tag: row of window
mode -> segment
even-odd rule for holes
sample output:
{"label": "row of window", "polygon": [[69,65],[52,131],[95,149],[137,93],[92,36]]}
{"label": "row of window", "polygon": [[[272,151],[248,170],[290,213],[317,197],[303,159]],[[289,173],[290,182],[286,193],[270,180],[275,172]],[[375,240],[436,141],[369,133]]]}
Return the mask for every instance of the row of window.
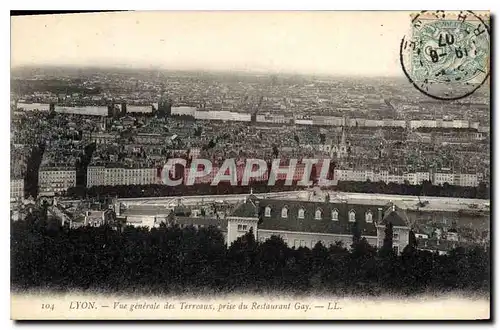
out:
{"label": "row of window", "polygon": [[92,173],[87,177],[92,178],[101,178],[99,179],[106,178],[111,178],[132,177],[156,177],[156,173],[141,173],[143,172],[135,173],[126,172],[122,173],[102,173],[96,174]]}
{"label": "row of window", "polygon": [[102,175],[106,174],[110,175],[124,173],[136,173],[151,174],[155,174],[157,169],[108,169],[104,170],[96,169],[92,169],[88,171],[94,175],[98,174],[102,174]]}
{"label": "row of window", "polygon": [[74,174],[67,174],[65,175],[44,175],[40,176],[40,180],[56,180],[69,179],[73,179],[73,181],[76,177],[76,175]]}
{"label": "row of window", "polygon": [[[365,221],[369,223],[373,223],[373,215],[370,210],[365,213]],[[331,221],[338,221],[339,211],[335,209],[331,211]],[[320,221],[323,217],[323,213],[321,209],[317,209],[315,213],[315,219]],[[356,222],[355,214],[355,210],[349,210],[349,222]],[[281,218],[288,218],[288,208],[284,207],[281,211]],[[300,219],[304,219],[305,215],[305,209],[299,209],[297,217]],[[271,217],[271,209],[268,205],[265,209],[264,217]]]}
{"label": "row of window", "polygon": [[67,190],[67,187],[58,188],[56,187],[41,187],[39,188],[40,192],[62,192]]}
{"label": "row of window", "polygon": [[20,179],[22,180],[11,180],[10,183],[11,187],[20,186],[24,186],[24,180]]}
{"label": "row of window", "polygon": [[196,224],[180,224],[179,227],[182,228],[187,228],[192,227],[196,229],[201,229],[205,227],[205,225],[201,224],[200,225]]}
{"label": "row of window", "polygon": [[62,182],[60,181],[51,181],[39,182],[39,186],[42,187],[72,187],[76,185],[76,181],[74,180],[69,180],[67,181]]}
{"label": "row of window", "polygon": [[76,175],[76,171],[70,170],[66,170],[68,171],[40,171],[40,176],[46,176],[63,175]]}
{"label": "row of window", "polygon": [[299,248],[297,247],[301,247],[314,248],[314,247],[317,242],[317,241],[314,240],[310,241],[310,246],[308,240],[296,240],[298,239],[294,240],[294,247]]}
{"label": "row of window", "polygon": [[[240,225],[242,224],[238,225],[237,229],[239,230],[237,231],[243,231],[245,232],[249,230],[247,225]],[[249,228],[252,229],[252,227]]]}
{"label": "row of window", "polygon": [[[323,245],[327,247],[331,245],[334,245],[336,243],[333,241],[325,241],[321,240],[317,241],[318,240],[303,240],[295,239],[293,242],[293,247],[297,248],[301,247],[314,248],[314,246],[318,243],[316,242],[321,242]],[[258,239],[263,242],[270,238],[272,236],[263,236]],[[280,237],[283,239],[284,243],[288,245],[288,239],[283,237]]]}
{"label": "row of window", "polygon": [[125,176],[109,178],[88,178],[89,183],[90,182],[101,182],[105,181],[108,182],[112,182],[117,181],[115,182],[120,182],[124,180],[147,180],[152,181],[156,180],[156,177],[152,176],[143,176],[131,175],[129,176]]}
{"label": "row of window", "polygon": [[76,180],[74,177],[72,178],[40,178],[39,180],[39,184],[47,184],[56,183],[75,182]]}
{"label": "row of window", "polygon": [[88,188],[95,186],[102,186],[100,185],[109,186],[128,185],[142,185],[153,184],[156,182],[152,181],[142,181],[138,180],[134,181],[130,180],[128,181],[124,181],[118,182],[108,181],[88,182],[87,185]]}
{"label": "row of window", "polygon": [[155,173],[141,172],[119,172],[115,173],[89,173],[89,177],[97,177],[95,178],[109,177],[113,178],[119,176],[156,176],[156,171]]}
{"label": "row of window", "polygon": [[[321,242],[324,246],[328,246],[336,244],[333,241],[327,242],[320,240],[321,241],[311,240],[312,241],[306,240],[301,240],[295,239],[294,241],[294,245],[292,245],[296,248],[301,247],[314,248],[317,243],[317,242]],[[397,245],[393,245],[393,250],[396,255],[399,254],[399,246]],[[285,243],[287,243],[288,239],[284,239]],[[310,241],[310,246],[309,244]]]}

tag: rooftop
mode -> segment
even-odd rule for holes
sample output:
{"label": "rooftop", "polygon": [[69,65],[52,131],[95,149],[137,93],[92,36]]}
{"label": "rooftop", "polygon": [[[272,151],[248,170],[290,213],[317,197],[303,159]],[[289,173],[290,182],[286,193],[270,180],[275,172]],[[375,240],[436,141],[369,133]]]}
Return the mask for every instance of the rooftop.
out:
{"label": "rooftop", "polygon": [[[261,222],[259,225],[259,229],[322,233],[351,235],[354,222],[349,220],[349,214],[352,210],[362,235],[372,236],[376,236],[376,223],[384,224],[389,221],[396,226],[406,226],[406,222],[401,216],[402,210],[393,209],[391,205],[380,207],[380,205],[352,204],[346,202],[340,203],[331,203],[314,201],[292,200],[264,199],[250,198],[245,202],[238,206],[231,215],[239,217],[259,217],[260,213]],[[270,207],[270,216],[265,217],[265,208]],[[371,222],[366,221],[366,216],[371,213],[372,218]],[[303,218],[299,218],[299,209],[304,211]],[[286,209],[286,218],[282,217],[282,211]],[[316,219],[317,211],[320,211],[320,217]],[[337,215],[337,221],[333,217],[335,211]]]}

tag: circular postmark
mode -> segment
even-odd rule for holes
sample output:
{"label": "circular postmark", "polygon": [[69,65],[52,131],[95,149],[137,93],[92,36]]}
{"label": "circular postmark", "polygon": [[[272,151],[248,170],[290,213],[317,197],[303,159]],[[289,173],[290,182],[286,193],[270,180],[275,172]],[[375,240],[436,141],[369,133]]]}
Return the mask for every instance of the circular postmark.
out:
{"label": "circular postmark", "polygon": [[412,16],[411,25],[411,33],[402,39],[400,47],[400,60],[403,71],[414,87],[429,97],[442,100],[456,100],[470,95],[484,84],[489,77],[490,67],[490,47],[489,16],[480,16],[470,11],[450,12],[437,11],[433,12],[422,12]]}

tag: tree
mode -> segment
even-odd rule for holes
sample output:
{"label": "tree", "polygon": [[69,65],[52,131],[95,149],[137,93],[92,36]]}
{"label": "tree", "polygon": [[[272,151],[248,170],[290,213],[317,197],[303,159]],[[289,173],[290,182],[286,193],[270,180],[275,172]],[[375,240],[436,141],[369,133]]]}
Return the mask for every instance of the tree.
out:
{"label": "tree", "polygon": [[359,243],[360,243],[361,237],[361,233],[358,222],[356,220],[352,225],[352,229],[351,227],[353,237],[352,240],[352,247],[354,250]]}
{"label": "tree", "polygon": [[258,225],[262,224],[263,222],[264,217],[265,213],[265,208],[263,206],[259,206],[258,213]]}
{"label": "tree", "polygon": [[328,256],[328,249],[323,245],[321,241],[318,241],[315,245],[312,250],[313,264],[315,267],[320,268],[323,266]]}
{"label": "tree", "polygon": [[335,244],[331,244],[328,249],[330,255],[343,254],[348,254],[348,249],[344,247],[344,243],[341,241],[336,241]]}
{"label": "tree", "polygon": [[230,251],[243,250],[253,250],[256,248],[257,244],[255,237],[253,233],[253,229],[251,228],[247,233],[242,236],[240,236],[237,240],[232,243],[230,247]]}
{"label": "tree", "polygon": [[[23,220],[11,222],[11,283],[13,288],[29,289],[57,287],[62,289],[97,290],[105,292],[109,290],[170,293],[200,292],[204,290],[220,293],[248,290],[258,294],[262,289],[283,292],[301,293],[305,290],[319,290],[337,294],[361,290],[366,294],[378,289],[409,294],[436,289],[443,290],[458,289],[490,293],[491,254],[489,247],[463,248],[458,247],[447,255],[441,255],[415,249],[413,254],[405,253],[388,258],[377,257],[375,248],[362,237],[357,223],[353,224],[353,248],[350,252],[338,242],[327,249],[320,242],[311,249],[306,248],[290,249],[279,236],[273,236],[262,244],[256,241],[252,230],[239,238],[227,249],[222,232],[214,226],[196,229],[192,226],[181,228],[173,223],[161,224],[159,228],[136,228],[128,225],[120,231],[108,226],[97,227],[63,228],[59,222],[44,223],[41,208],[37,208]],[[413,232],[410,232],[410,239],[405,251],[416,245]],[[389,247],[390,229],[386,228],[385,246]]]}
{"label": "tree", "polygon": [[417,248],[418,244],[415,234],[412,229],[411,231],[410,229],[409,234],[409,244],[408,244],[410,247]]}
{"label": "tree", "polygon": [[412,255],[416,253],[418,244],[415,234],[412,229],[409,232],[409,240],[408,244],[403,250],[402,254],[405,255]]}
{"label": "tree", "polygon": [[379,255],[382,259],[377,266],[377,275],[379,283],[382,287],[391,287],[395,284],[395,280],[397,276],[397,269],[396,265],[397,257],[393,250],[393,226],[391,222],[388,222],[385,227],[385,235],[383,245],[379,251]]}
{"label": "tree", "polygon": [[268,288],[275,288],[283,286],[283,273],[286,266],[289,253],[289,249],[282,239],[278,236],[273,235],[263,243],[259,244],[256,250],[254,270],[253,270],[257,286],[265,286]]}
{"label": "tree", "polygon": [[380,250],[380,255],[384,257],[391,256],[393,253],[393,226],[391,222],[390,222],[386,224],[385,229],[385,234],[382,247]]}

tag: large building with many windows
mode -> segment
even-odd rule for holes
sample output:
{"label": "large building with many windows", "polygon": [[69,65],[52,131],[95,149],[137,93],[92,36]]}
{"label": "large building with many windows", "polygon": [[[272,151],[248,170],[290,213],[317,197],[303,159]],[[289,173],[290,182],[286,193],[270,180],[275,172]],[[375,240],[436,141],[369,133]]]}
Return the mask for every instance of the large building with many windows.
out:
{"label": "large building with many windows", "polygon": [[272,236],[280,236],[289,247],[304,247],[313,248],[317,242],[322,242],[326,247],[341,242],[344,247],[350,248],[355,228],[359,231],[360,235],[366,239],[368,243],[376,247],[381,247],[385,236],[385,226],[390,222],[393,226],[393,248],[396,253],[400,253],[408,245],[410,229],[405,211],[390,203],[383,205],[359,204],[352,204],[347,201],[331,201],[325,196],[320,196],[316,200],[294,199],[280,199],[258,198],[252,194],[244,200],[224,212],[213,213],[196,210],[180,213],[175,210],[180,207],[172,201],[172,205],[163,206],[157,205],[115,206],[116,214],[123,218],[128,225],[152,227],[158,226],[163,222],[168,225],[191,226],[198,228],[206,226],[215,226],[221,230],[228,246],[240,237],[251,231],[255,235],[257,240],[264,241]]}
{"label": "large building with many windows", "polygon": [[68,188],[76,186],[76,170],[74,166],[45,166],[40,168],[39,175],[39,195],[44,196],[51,196],[62,193],[66,192]]}
{"label": "large building with many windows", "polygon": [[346,201],[314,201],[271,199],[259,199],[251,197],[239,207],[228,217],[228,245],[251,228],[256,234],[258,240],[264,241],[274,235],[281,237],[289,247],[305,247],[312,248],[320,241],[327,246],[341,242],[346,247],[351,247],[354,227],[357,227],[362,237],[366,238],[368,243],[377,247],[381,247],[384,239],[386,223],[392,222],[393,228],[393,249],[399,254],[408,244],[409,229],[405,212],[392,204],[382,205],[351,204]]}
{"label": "large building with many windows", "polygon": [[369,180],[373,182],[382,181],[386,183],[395,183],[402,184],[406,182],[412,185],[416,185],[420,184],[424,181],[430,181],[435,185],[442,185],[447,182],[450,185],[464,186],[473,187],[478,186],[482,179],[481,174],[467,173],[456,173],[451,171],[429,172],[411,172],[399,174],[388,172],[390,171],[379,171],[377,172],[370,169],[335,169],[335,179],[342,181],[354,181],[363,182]]}
{"label": "large building with many windows", "polygon": [[158,170],[156,167],[126,166],[122,164],[108,164],[105,166],[89,166],[87,169],[87,187],[98,186],[132,185],[144,185],[161,183],[161,178],[158,174]]}
{"label": "large building with many windows", "polygon": [[10,184],[10,195],[11,199],[22,198],[24,197],[24,180],[22,179],[11,179]]}
{"label": "large building with many windows", "polygon": [[76,187],[76,172],[77,164],[81,161],[81,157],[84,152],[84,144],[79,141],[54,140],[47,143],[38,172],[38,181],[39,195],[44,196],[52,196],[64,193],[71,187]]}

